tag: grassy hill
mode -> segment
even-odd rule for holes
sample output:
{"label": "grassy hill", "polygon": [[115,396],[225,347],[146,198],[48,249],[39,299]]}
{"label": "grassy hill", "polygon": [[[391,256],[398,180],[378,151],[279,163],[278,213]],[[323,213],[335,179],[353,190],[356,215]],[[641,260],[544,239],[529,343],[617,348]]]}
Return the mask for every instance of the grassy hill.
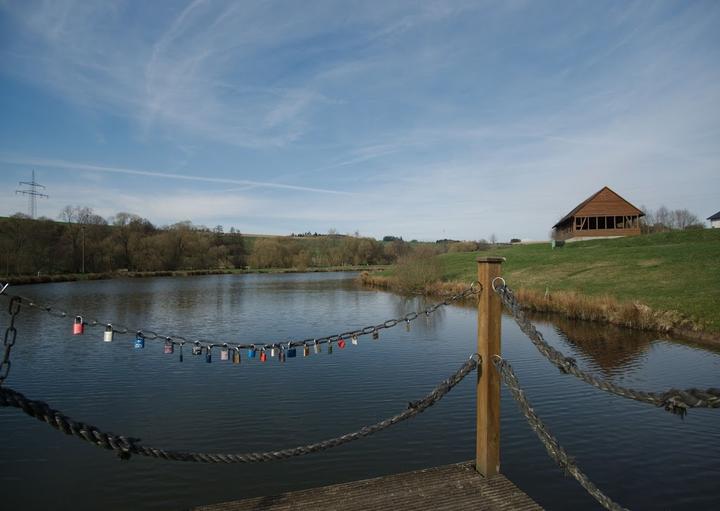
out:
{"label": "grassy hill", "polygon": [[696,329],[720,333],[720,229],[705,230],[669,232],[626,238],[585,241],[566,244],[563,248],[551,249],[550,244],[518,245],[468,253],[449,253],[438,256],[442,264],[444,282],[470,282],[476,278],[476,258],[481,255],[506,257],[502,272],[508,284],[512,289],[530,291],[537,301],[547,294],[579,295],[598,298],[598,306],[603,307],[599,299],[609,297],[619,302],[639,302],[648,306],[654,311],[675,312],[693,323]]}

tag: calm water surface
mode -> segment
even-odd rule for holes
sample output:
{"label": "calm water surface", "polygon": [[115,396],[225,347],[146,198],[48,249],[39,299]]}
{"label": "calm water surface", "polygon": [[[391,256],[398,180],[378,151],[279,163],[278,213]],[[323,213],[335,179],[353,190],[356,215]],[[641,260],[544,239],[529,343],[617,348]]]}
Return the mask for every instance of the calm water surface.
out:
{"label": "calm water surface", "polygon": [[[457,369],[475,348],[476,310],[455,306],[441,309],[428,321],[421,317],[407,333],[402,325],[382,332],[379,342],[363,337],[358,345],[280,363],[243,360],[241,365],[195,357],[186,349],[183,364],[176,354],[164,356],[162,342],[148,341],[144,350],[133,350],[133,336],[117,336],[113,343],[102,343],[102,332],[92,330],[83,337],[72,337],[70,323],[24,308],[18,318],[18,340],[12,354],[13,366],[7,385],[63,411],[71,417],[166,448],[218,452],[258,451],[289,447],[338,435],[396,413]],[[123,462],[110,453],[60,433],[14,409],[0,409],[0,508],[5,509],[173,509],[310,487],[469,460],[474,457],[474,377],[467,378],[438,404],[416,418],[358,442],[298,459],[254,465],[208,465],[167,462],[139,457]],[[717,510],[720,506],[720,413],[716,410],[692,410],[684,421],[659,409],[606,394],[561,373],[542,358],[509,318],[503,320],[503,349],[539,415],[595,483],[617,501],[632,509],[674,509]],[[199,338],[265,342],[320,336],[377,323],[426,306],[423,301],[355,287],[352,273],[221,276],[48,284],[18,288],[21,294],[125,325]],[[582,365],[616,382],[646,390],[696,386],[720,386],[720,355],[714,351],[615,328],[538,318],[538,324],[547,339]],[[502,472],[547,509],[596,509],[600,507],[552,463],[504,388],[502,400]],[[6,299],[2,299],[1,329],[7,326]]]}

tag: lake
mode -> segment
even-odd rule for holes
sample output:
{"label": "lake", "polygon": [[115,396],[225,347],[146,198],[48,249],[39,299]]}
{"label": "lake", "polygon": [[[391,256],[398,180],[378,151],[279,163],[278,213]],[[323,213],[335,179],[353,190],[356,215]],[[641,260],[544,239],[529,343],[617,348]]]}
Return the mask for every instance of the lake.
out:
{"label": "lake", "polygon": [[[145,349],[133,349],[134,335],[116,335],[112,343],[103,342],[101,329],[87,329],[85,336],[72,336],[72,318],[59,319],[24,306],[17,319],[18,337],[6,386],[47,402],[70,417],[168,449],[220,452],[252,452],[290,447],[344,434],[404,410],[409,401],[419,399],[455,370],[475,351],[477,313],[473,307],[449,306],[413,322],[409,333],[402,324],[381,332],[379,341],[362,336],[358,345],[303,357],[302,350],[284,363],[243,359],[240,365],[221,361],[217,349],[210,365],[185,347],[182,364],[178,353],[163,354],[163,341],[146,341]],[[244,465],[211,465],[162,461],[136,456],[122,462],[114,454],[63,434],[13,408],[0,409],[0,506],[4,509],[173,509],[294,490],[474,459],[474,375],[469,376],[437,404],[415,418],[367,438],[334,449],[284,461]],[[14,287],[7,290],[92,317],[188,338],[262,343],[319,337],[382,322],[435,302],[357,287],[353,272],[273,275],[232,275],[61,283]],[[672,509],[717,510],[720,506],[720,410],[694,409],[683,420],[660,409],[602,392],[560,372],[544,359],[508,316],[503,318],[503,354],[512,364],[537,413],[590,479],[619,503],[631,509]],[[578,360],[579,365],[617,383],[644,390],[720,386],[720,355],[717,350],[664,339],[660,335],[549,317],[534,318],[549,343]],[[502,389],[501,471],[546,509],[600,509],[581,487],[552,463],[507,391]],[[0,328],[8,327],[7,299],[1,299]]]}

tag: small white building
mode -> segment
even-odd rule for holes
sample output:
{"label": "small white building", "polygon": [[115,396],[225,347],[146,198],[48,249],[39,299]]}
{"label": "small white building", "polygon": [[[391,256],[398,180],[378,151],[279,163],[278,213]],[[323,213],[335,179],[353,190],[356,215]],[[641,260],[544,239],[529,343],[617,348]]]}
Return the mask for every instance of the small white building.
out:
{"label": "small white building", "polygon": [[710,221],[711,227],[712,228],[720,228],[720,211],[706,219]]}

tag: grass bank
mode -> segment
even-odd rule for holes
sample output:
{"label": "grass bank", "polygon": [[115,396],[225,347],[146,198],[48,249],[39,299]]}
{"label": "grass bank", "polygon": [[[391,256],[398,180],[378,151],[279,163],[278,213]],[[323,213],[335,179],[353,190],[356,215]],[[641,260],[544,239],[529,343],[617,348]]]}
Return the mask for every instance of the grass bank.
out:
{"label": "grass bank", "polygon": [[364,266],[339,266],[312,268],[280,268],[258,269],[216,269],[194,270],[163,271],[133,272],[128,271],[96,273],[74,274],[32,275],[25,275],[0,277],[0,282],[15,285],[61,282],[99,280],[122,278],[178,277],[204,275],[233,274],[263,274],[296,273],[332,272],[353,271],[383,271],[385,266]]}
{"label": "grass bank", "polygon": [[[430,294],[453,290],[476,279],[476,258],[481,255],[506,257],[503,274],[508,284],[529,309],[546,312],[558,312],[574,318],[607,322],[635,328],[696,333],[696,337],[720,338],[720,228],[708,230],[661,233],[629,238],[576,242],[554,250],[548,244],[520,245],[496,248],[481,252],[451,253],[438,256],[443,269],[441,281],[428,285],[424,292]],[[400,289],[391,269],[383,273],[363,275],[362,280],[367,284],[392,289]]]}

